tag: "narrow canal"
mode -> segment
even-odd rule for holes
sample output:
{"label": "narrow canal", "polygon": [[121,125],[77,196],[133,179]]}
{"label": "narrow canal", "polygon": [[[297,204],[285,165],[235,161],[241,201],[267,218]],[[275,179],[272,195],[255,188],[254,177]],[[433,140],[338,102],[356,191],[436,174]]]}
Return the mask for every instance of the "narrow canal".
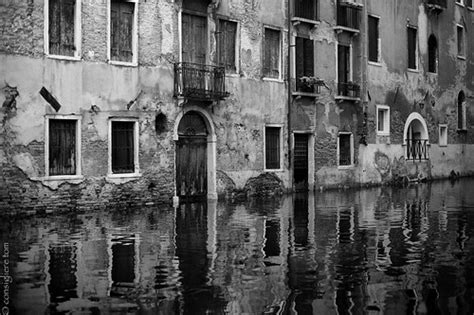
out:
{"label": "narrow canal", "polygon": [[10,313],[27,314],[54,313],[85,314],[124,313],[155,314],[447,314],[474,314],[474,179],[464,179],[453,183],[447,181],[416,185],[401,189],[379,188],[356,191],[335,191],[287,196],[264,201],[254,200],[240,204],[208,203],[182,205],[179,209],[155,208],[119,210],[110,209],[92,213],[49,215],[0,222],[2,240],[7,247],[11,283],[9,289]]}

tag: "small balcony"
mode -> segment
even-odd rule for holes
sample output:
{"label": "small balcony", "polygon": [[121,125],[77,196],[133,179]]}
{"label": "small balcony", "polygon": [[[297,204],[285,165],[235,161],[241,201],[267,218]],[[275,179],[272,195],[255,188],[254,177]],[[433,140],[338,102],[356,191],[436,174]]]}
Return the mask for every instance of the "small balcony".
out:
{"label": "small balcony", "polygon": [[407,148],[407,160],[420,161],[428,160],[429,158],[429,152],[428,148],[429,148],[428,140],[424,139],[408,139],[406,140]]}
{"label": "small balcony", "polygon": [[309,96],[314,97],[321,93],[321,87],[325,85],[324,81],[321,79],[315,77],[309,76],[303,76],[296,79],[296,92],[292,92],[294,96]]}
{"label": "small balcony", "polygon": [[174,80],[174,97],[183,97],[189,99],[203,101],[215,101],[224,99],[230,95],[225,89],[225,67],[182,62],[174,64],[175,79]]}
{"label": "small balcony", "polygon": [[428,10],[433,11],[436,13],[439,13],[446,9],[447,9],[447,0],[427,0],[426,2],[426,6]]}
{"label": "small balcony", "polygon": [[340,99],[355,100],[359,100],[360,98],[360,85],[357,84],[352,82],[339,82],[338,85],[338,95],[336,98]]}
{"label": "small balcony", "polygon": [[337,25],[335,28],[336,31],[346,31],[352,33],[359,33],[360,25],[361,7],[352,3],[340,1],[337,6]]}

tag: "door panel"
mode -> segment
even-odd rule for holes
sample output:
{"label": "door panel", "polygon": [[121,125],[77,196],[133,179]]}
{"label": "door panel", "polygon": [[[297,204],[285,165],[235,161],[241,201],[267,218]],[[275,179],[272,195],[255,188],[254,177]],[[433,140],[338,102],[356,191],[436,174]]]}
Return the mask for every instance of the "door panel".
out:
{"label": "door panel", "polygon": [[207,141],[205,137],[190,137],[180,136],[177,145],[176,159],[177,163],[176,168],[176,173],[177,195],[185,199],[191,199],[201,197],[205,197],[207,194]]}
{"label": "door panel", "polygon": [[308,190],[308,134],[294,134],[294,138],[295,142],[294,147],[294,185],[296,190]]}

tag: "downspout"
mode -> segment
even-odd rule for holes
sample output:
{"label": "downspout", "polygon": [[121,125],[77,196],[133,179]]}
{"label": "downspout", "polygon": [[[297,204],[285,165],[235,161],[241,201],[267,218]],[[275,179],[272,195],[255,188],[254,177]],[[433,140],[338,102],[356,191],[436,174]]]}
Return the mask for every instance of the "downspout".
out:
{"label": "downspout", "polygon": [[292,143],[291,139],[292,135],[291,116],[292,96],[291,71],[291,25],[292,27],[291,20],[291,9],[290,11],[291,0],[288,0],[287,5],[287,47],[288,51],[287,52],[287,78],[288,86],[287,90],[288,96],[287,102],[288,110],[287,118],[288,134],[288,139],[287,137],[288,145],[288,157],[289,181],[291,189],[293,189],[292,168],[292,146],[291,148]]}

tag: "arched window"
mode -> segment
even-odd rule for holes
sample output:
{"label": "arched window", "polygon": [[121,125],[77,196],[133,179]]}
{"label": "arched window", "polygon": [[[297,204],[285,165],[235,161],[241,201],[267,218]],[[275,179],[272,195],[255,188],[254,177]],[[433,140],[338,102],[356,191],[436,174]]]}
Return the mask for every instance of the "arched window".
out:
{"label": "arched window", "polygon": [[436,37],[432,34],[431,34],[428,40],[428,71],[433,73],[437,73],[438,63],[438,47]]}
{"label": "arched window", "polygon": [[465,130],[466,128],[466,108],[465,95],[463,91],[461,90],[458,95],[458,101],[457,99],[458,109],[458,129],[461,130]]}

